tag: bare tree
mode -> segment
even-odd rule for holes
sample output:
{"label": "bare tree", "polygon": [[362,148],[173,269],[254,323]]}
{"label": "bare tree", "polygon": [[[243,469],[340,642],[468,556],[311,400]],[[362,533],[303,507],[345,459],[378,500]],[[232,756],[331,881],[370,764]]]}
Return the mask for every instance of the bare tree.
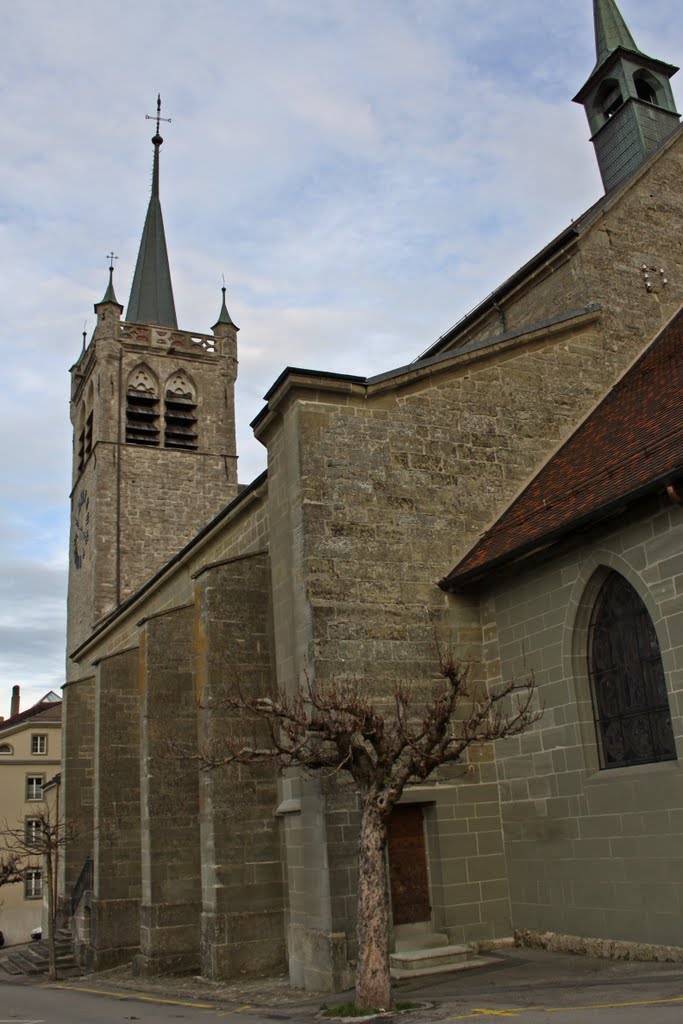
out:
{"label": "bare tree", "polygon": [[4,853],[0,855],[0,888],[6,885],[19,883],[23,881],[24,876],[21,858],[18,854],[10,853]]}
{"label": "bare tree", "polygon": [[48,980],[56,980],[57,865],[60,851],[78,838],[78,829],[72,824],[59,817],[57,811],[46,803],[39,805],[31,818],[12,827],[5,820],[0,826],[0,842],[5,848],[4,857],[21,866],[21,879],[34,863],[45,873],[45,889],[47,896],[48,938]]}
{"label": "bare tree", "polygon": [[[397,685],[388,699],[372,703],[359,681],[313,685],[308,678],[302,692],[294,697],[280,692],[273,698],[245,694],[241,688],[204,706],[208,712],[234,712],[234,719],[220,737],[196,751],[183,751],[174,743],[174,753],[193,760],[201,770],[212,771],[233,764],[257,767],[271,765],[279,770],[302,769],[309,772],[348,773],[359,796],[361,818],[358,845],[358,886],[356,1002],[361,1009],[392,1008],[389,962],[389,908],[385,854],[388,818],[407,785],[427,779],[438,767],[459,761],[470,746],[520,734],[540,717],[541,711],[534,708],[534,676],[490,689],[470,682],[470,669],[447,652],[439,652],[439,681],[422,701],[408,684]],[[253,742],[245,741],[245,731],[256,719],[262,723]]]}

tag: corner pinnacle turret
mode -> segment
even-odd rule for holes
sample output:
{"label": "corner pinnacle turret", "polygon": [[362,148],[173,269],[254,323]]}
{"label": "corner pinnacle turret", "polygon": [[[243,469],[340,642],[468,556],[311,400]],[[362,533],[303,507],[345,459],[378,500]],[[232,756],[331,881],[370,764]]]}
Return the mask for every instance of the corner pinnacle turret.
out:
{"label": "corner pinnacle turret", "polygon": [[154,147],[152,189],[135,270],[126,317],[127,322],[148,324],[177,328],[177,322],[159,193],[159,154],[163,139],[159,133],[160,120],[171,121],[160,116],[161,101],[158,95],[156,121],[156,132],[152,140]]}

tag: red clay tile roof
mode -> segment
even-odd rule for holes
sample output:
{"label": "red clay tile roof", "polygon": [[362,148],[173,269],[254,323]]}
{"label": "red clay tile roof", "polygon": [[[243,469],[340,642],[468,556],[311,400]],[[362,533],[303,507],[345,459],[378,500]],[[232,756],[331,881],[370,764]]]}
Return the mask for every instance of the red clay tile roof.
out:
{"label": "red clay tile roof", "polygon": [[445,590],[457,590],[482,579],[496,568],[552,542],[576,527],[600,517],[616,506],[680,479],[683,469],[683,308],[496,522],[440,584]]}
{"label": "red clay tile roof", "polygon": [[27,720],[47,722],[61,722],[62,712],[62,701],[40,702],[25,710],[0,722],[0,731],[18,726]]}

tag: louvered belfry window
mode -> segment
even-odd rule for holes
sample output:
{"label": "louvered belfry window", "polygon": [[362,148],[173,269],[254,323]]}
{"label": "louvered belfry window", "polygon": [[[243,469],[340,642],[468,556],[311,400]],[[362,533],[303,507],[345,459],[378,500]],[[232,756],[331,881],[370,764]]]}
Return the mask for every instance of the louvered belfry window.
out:
{"label": "louvered belfry window", "polygon": [[606,769],[677,759],[664,672],[657,635],[651,618],[643,602],[632,586],[618,572],[611,572],[603,584],[594,607],[589,634],[589,663],[597,733],[601,751],[602,767]]}
{"label": "louvered belfry window", "polygon": [[191,450],[197,450],[198,446],[197,421],[197,404],[194,388],[185,374],[179,372],[167,381],[165,396],[165,424],[164,445],[168,448]]}
{"label": "louvered belfry window", "polygon": [[126,443],[145,446],[158,447],[160,443],[159,410],[159,399],[156,384],[150,373],[143,367],[138,367],[130,376],[126,392],[126,428],[125,437]]}

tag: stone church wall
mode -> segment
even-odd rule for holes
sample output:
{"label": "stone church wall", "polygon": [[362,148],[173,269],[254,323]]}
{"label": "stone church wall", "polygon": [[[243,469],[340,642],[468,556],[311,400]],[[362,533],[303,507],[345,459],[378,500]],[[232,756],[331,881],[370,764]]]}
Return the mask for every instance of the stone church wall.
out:
{"label": "stone church wall", "polygon": [[[212,979],[282,970],[286,963],[284,921],[286,902],[278,821],[273,814],[277,805],[277,777],[273,766],[250,770],[233,765],[200,775],[200,819],[202,859],[201,965],[203,974]],[[200,746],[220,756],[225,753],[224,736],[237,736],[249,743],[257,743],[263,724],[245,721],[241,713],[220,708],[221,697],[243,692],[267,696],[273,694],[273,675],[270,570],[269,557],[262,552],[206,567],[198,576],[195,629],[195,692],[200,705],[214,705],[213,711],[199,711],[198,733]]]}
{"label": "stone church wall", "polygon": [[139,948],[140,930],[141,864],[139,651],[133,649],[100,661],[97,666],[95,733],[95,788],[94,897],[92,904],[93,967],[104,969],[129,961]]}
{"label": "stone church wall", "polygon": [[[292,685],[307,671],[317,679],[360,677],[374,695],[386,694],[396,680],[431,681],[437,676],[436,634],[450,638],[459,656],[472,661],[475,678],[480,672],[482,634],[477,603],[464,599],[448,602],[435,583],[547,453],[549,441],[559,440],[602,392],[613,376],[612,362],[603,356],[603,338],[595,315],[564,328],[476,358],[456,356],[442,372],[385,383],[365,396],[307,392],[288,401],[278,425],[268,435],[270,494],[286,493],[289,502],[276,505],[283,525],[271,531],[273,570],[276,632],[280,684]],[[485,941],[510,935],[510,917],[494,765],[486,750],[473,752],[466,784],[457,786],[452,771],[438,777],[448,795],[429,796],[428,842],[440,850],[440,877],[431,879],[434,920],[455,941]],[[290,915],[299,932],[290,935],[290,948],[314,948],[321,963],[335,964],[334,936],[344,934],[350,956],[354,943],[350,912],[355,896],[355,810],[343,793],[329,792],[302,796],[301,828],[306,820],[327,853],[330,870],[313,913],[304,894],[290,887]],[[287,858],[300,856],[296,820],[287,823]],[[331,946],[325,958],[320,952],[326,928]],[[309,890],[315,890],[315,865],[310,861]]]}
{"label": "stone church wall", "polygon": [[[486,650],[491,680],[533,670],[545,709],[542,720],[528,733],[498,744],[497,757],[514,926],[520,929],[647,943],[681,945],[680,908],[683,901],[683,566],[680,538],[683,526],[683,510],[664,499],[646,499],[610,527],[602,527],[547,562],[515,572],[489,593],[486,605],[488,642]],[[616,569],[632,584],[650,612],[660,643],[680,760],[600,770],[588,670],[588,626],[593,604],[606,569]]]}
{"label": "stone church wall", "polygon": [[142,881],[140,954],[135,961],[136,972],[148,974],[177,973],[200,968],[201,862],[199,827],[199,787],[197,775],[189,765],[173,756],[172,746],[195,749],[197,741],[197,714],[193,678],[194,657],[194,607],[188,606],[149,617],[142,626],[140,691],[142,699],[140,748]]}

